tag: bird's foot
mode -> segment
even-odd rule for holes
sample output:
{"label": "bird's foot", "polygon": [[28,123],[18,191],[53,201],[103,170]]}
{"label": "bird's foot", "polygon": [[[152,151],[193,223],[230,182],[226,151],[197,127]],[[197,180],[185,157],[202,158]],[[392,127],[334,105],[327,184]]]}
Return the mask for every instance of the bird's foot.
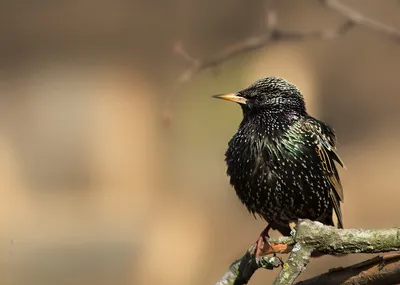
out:
{"label": "bird's foot", "polygon": [[253,250],[253,254],[255,257],[257,263],[259,262],[262,256],[267,254],[272,253],[273,253],[274,258],[276,255],[276,253],[275,253],[272,245],[269,240],[269,237],[270,236],[261,234],[258,239]]}
{"label": "bird's foot", "polygon": [[269,231],[272,225],[268,224],[266,228],[262,231],[253,249],[252,253],[255,257],[257,264],[260,260],[262,258],[260,257],[269,253],[274,253],[274,257],[276,255],[273,250],[272,246],[269,240]]}

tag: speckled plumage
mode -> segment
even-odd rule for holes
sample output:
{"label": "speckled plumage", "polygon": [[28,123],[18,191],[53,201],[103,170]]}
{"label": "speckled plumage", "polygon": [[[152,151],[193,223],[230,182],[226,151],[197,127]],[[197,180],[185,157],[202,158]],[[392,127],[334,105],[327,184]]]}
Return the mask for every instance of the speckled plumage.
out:
{"label": "speckled plumage", "polygon": [[226,153],[227,173],[238,196],[251,213],[260,215],[274,228],[286,235],[290,232],[289,223],[301,218],[317,220],[329,225],[333,225],[332,214],[334,209],[338,218],[338,226],[343,227],[340,203],[343,199],[343,193],[335,162],[344,166],[336,152],[336,140],[334,132],[328,125],[312,117],[307,114],[304,101],[300,92],[295,86],[283,79],[274,77],[267,77],[259,80],[247,88],[235,94],[240,101],[244,117],[237,132],[229,142],[229,147]]}

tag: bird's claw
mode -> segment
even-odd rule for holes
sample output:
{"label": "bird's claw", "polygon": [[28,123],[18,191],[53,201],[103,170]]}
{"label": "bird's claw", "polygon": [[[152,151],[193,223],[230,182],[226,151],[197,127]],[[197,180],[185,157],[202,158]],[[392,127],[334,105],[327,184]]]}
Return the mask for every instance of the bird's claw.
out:
{"label": "bird's claw", "polygon": [[255,257],[256,262],[259,263],[263,255],[264,255],[267,253],[273,253],[273,256],[276,257],[276,252],[274,252],[272,245],[269,240],[269,238],[265,235],[260,235],[257,241],[253,250],[253,254]]}

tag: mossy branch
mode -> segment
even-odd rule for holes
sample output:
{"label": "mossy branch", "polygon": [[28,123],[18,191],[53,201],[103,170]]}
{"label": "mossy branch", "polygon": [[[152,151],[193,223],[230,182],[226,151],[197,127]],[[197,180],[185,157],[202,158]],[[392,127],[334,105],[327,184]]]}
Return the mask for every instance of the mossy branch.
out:
{"label": "mossy branch", "polygon": [[[247,284],[255,271],[260,268],[271,269],[282,266],[282,270],[275,281],[273,285],[284,285],[293,284],[295,280],[305,269],[313,254],[324,254],[337,255],[359,253],[380,253],[400,250],[400,228],[372,230],[352,229],[340,229],[307,220],[299,220],[293,232],[293,237],[283,237],[270,240],[271,248],[265,254],[278,253],[290,253],[288,260],[283,265],[278,257],[265,255],[259,262],[256,262],[253,252],[254,244],[249,248],[243,257],[235,261],[217,284],[218,285],[238,285]],[[341,274],[336,273],[337,277],[348,275],[364,282],[356,283],[342,283],[345,284],[393,284],[383,282],[389,278],[399,277],[396,282],[400,282],[400,260],[392,257],[391,262],[399,263],[395,266],[386,267],[385,263],[379,262],[380,270],[375,269],[369,272],[371,278],[355,278],[363,271],[354,271],[355,267],[361,268],[360,264],[341,269]],[[305,283],[313,281],[303,281],[303,284],[318,284],[316,283]],[[385,275],[380,271],[385,268]],[[383,260],[389,260],[384,257],[379,257]],[[379,283],[372,283],[379,279]],[[330,277],[334,273],[328,273]],[[367,261],[369,266],[371,261]],[[339,283],[330,283],[332,284],[343,284]]]}

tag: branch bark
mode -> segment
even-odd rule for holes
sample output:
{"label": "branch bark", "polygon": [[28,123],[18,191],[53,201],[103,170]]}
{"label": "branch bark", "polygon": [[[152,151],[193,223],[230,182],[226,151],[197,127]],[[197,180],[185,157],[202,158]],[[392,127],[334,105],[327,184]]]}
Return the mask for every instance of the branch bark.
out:
{"label": "branch bark", "polygon": [[[352,229],[340,229],[307,220],[299,220],[295,228],[294,237],[283,237],[270,240],[272,247],[264,253],[266,254],[275,253],[290,253],[289,259],[283,265],[280,273],[275,281],[274,285],[292,284],[295,280],[305,269],[313,252],[317,252],[325,254],[336,255],[356,253],[373,253],[395,251],[400,251],[400,228],[372,230]],[[258,264],[252,254],[254,245],[251,246],[243,257],[235,261],[217,284],[218,285],[238,285],[247,284],[254,272],[259,268],[273,269],[278,266],[277,257],[264,257]],[[365,283],[347,283],[350,284],[375,284],[365,280],[370,280],[386,278],[393,278],[398,276],[400,270],[398,265],[387,267],[385,273],[378,269],[369,271],[370,277],[362,279]],[[345,270],[344,275],[351,271],[354,276],[354,267],[363,268],[360,264]],[[388,261],[396,260],[397,265],[397,259],[386,259]]]}
{"label": "branch bark", "polygon": [[305,270],[308,263],[311,257],[311,253],[313,252],[313,248],[309,246],[304,244],[296,243],[289,257],[287,262],[283,265],[281,271],[273,284],[274,285],[280,285],[293,284],[293,283],[301,273]]}
{"label": "branch bark", "polygon": [[296,283],[296,285],[317,285],[321,284],[328,285],[335,285],[339,284],[348,285],[362,285],[366,284],[373,285],[385,285],[398,284],[400,281],[400,253],[395,254],[389,254],[382,256],[377,256],[373,258],[357,264],[342,268],[333,269],[326,273],[310,279]]}
{"label": "branch bark", "polygon": [[256,244],[253,244],[246,252],[242,257],[232,263],[222,278],[215,285],[242,285],[247,284],[254,273],[257,269],[262,268],[271,270],[282,265],[281,259],[274,256],[268,258],[267,254],[278,253],[287,253],[291,252],[294,241],[292,237],[282,237],[278,238],[271,238],[270,241],[272,247],[267,250],[264,255],[258,263],[253,254]]}
{"label": "branch bark", "polygon": [[318,222],[312,222],[308,220],[300,220],[296,228],[296,234],[295,238],[296,242],[310,246],[319,251],[326,254],[334,254],[369,253],[376,253],[394,251],[400,250],[400,229],[398,228],[373,230],[353,229],[338,229],[330,226],[326,226]]}
{"label": "branch bark", "polygon": [[245,254],[244,256],[237,260],[233,262],[226,273],[216,285],[236,285],[247,284],[250,279],[254,273],[258,268],[272,269],[281,266],[281,261],[278,257],[273,257],[263,256],[261,260],[257,263],[253,255],[251,254],[253,247],[251,247]]}

